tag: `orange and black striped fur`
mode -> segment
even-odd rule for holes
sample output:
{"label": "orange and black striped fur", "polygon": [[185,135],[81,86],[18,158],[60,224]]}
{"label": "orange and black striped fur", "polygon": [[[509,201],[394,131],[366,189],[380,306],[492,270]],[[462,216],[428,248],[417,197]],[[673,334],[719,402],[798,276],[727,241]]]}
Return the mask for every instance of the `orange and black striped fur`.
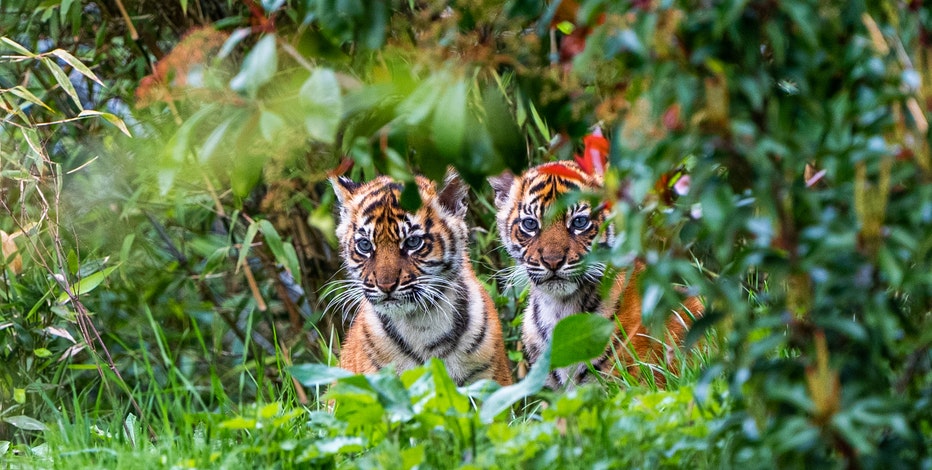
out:
{"label": "orange and black striped fur", "polygon": [[[594,209],[586,199],[571,204],[563,211],[548,216],[548,212],[567,193],[578,190],[595,190],[603,184],[600,176],[586,173],[574,162],[562,161],[536,166],[518,177],[508,172],[490,179],[494,190],[497,209],[497,223],[504,246],[530,280],[531,289],[523,320],[522,337],[526,356],[532,364],[538,358],[550,339],[556,323],[567,316],[579,313],[595,313],[614,320],[618,326],[612,341],[601,356],[591,361],[593,368],[600,373],[613,374],[623,367],[636,376],[639,361],[651,364],[667,363],[668,370],[675,369],[672,345],[680,344],[693,318],[702,315],[704,309],[699,299],[691,296],[682,303],[689,312],[679,311],[672,314],[667,324],[666,340],[650,335],[641,320],[641,300],[636,282],[645,265],[639,262],[630,270],[619,272],[606,295],[600,295],[600,286],[606,271],[605,265],[586,260],[593,246],[612,246],[614,235],[611,223],[601,230],[606,220],[605,210]],[[552,371],[547,384],[554,388],[585,380],[590,372],[587,363]],[[660,387],[664,385],[664,376],[658,372],[653,377]]]}
{"label": "orange and black striped fur", "polygon": [[340,221],[336,232],[348,277],[345,290],[337,302],[359,301],[355,318],[342,346],[341,367],[356,373],[370,373],[392,364],[398,372],[415,367],[435,357],[443,361],[454,381],[461,385],[481,379],[492,379],[504,385],[512,382],[497,311],[490,297],[472,270],[467,250],[468,232],[465,220],[467,187],[452,173],[439,192],[434,182],[419,176],[415,180],[422,202],[419,209],[410,213],[401,207],[400,198],[403,185],[384,175],[361,185],[343,177],[331,179],[340,204]]}

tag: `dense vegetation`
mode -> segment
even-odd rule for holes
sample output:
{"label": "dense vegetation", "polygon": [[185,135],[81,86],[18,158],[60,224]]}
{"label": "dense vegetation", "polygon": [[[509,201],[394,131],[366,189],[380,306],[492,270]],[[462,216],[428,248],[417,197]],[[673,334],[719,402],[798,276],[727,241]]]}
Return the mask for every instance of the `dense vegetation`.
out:
{"label": "dense vegetation", "polygon": [[[159,2],[26,0],[0,3],[0,231],[0,466],[213,467],[500,467],[815,466],[932,468],[932,158],[928,121],[932,100],[932,13],[919,2],[719,1],[464,1],[172,0]],[[622,269],[638,256],[649,264],[643,284],[645,321],[658,326],[676,298],[672,285],[685,284],[705,298],[709,311],[690,335],[689,367],[663,391],[628,377],[566,391],[540,390],[547,363],[527,371],[517,340],[525,291],[496,274],[512,265],[497,243],[487,176],[573,155],[596,124],[613,142],[603,200],[613,207],[619,243],[599,256]],[[345,171],[358,180],[385,173],[406,181],[416,172],[438,179],[450,164],[471,184],[472,259],[500,310],[519,385],[499,390],[487,383],[457,390],[439,362],[402,374],[348,377],[333,366],[347,318],[329,305],[327,282],[340,277],[328,172]],[[577,341],[590,333],[580,323],[566,330]]]}

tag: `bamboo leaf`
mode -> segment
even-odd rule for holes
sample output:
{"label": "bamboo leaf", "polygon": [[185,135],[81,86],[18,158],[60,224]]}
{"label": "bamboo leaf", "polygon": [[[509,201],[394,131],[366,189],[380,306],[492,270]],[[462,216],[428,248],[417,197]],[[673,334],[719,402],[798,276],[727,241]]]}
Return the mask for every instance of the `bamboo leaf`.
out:
{"label": "bamboo leaf", "polygon": [[0,37],[0,41],[8,45],[18,52],[28,57],[37,57],[37,55],[33,53],[18,43],[7,37]]}
{"label": "bamboo leaf", "polygon": [[50,111],[55,111],[47,105],[23,86],[16,86],[7,90],[11,93],[32,103],[43,107]]}
{"label": "bamboo leaf", "polygon": [[76,70],[83,75],[103,86],[105,85],[89,68],[78,59],[68,52],[62,49],[56,49],[50,52],[70,65]]}
{"label": "bamboo leaf", "polygon": [[56,63],[52,60],[44,56],[41,60],[50,71],[61,88],[68,94],[79,109],[83,110],[83,106],[78,96],[77,92],[64,70]]}

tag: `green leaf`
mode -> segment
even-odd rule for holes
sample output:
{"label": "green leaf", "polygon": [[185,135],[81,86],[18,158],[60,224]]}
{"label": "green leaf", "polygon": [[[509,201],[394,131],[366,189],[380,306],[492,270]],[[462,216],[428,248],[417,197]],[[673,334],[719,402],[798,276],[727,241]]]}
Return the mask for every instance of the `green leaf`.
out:
{"label": "green leaf", "polygon": [[53,354],[46,348],[38,348],[33,351],[36,357],[45,358],[49,357]]}
{"label": "green leaf", "polygon": [[405,184],[401,194],[400,201],[401,208],[409,212],[415,212],[421,207],[422,202],[417,184],[408,180]]}
{"label": "green leaf", "polygon": [[78,108],[79,109],[83,110],[83,106],[73,85],[67,75],[59,65],[52,60],[43,56],[42,61],[52,74],[59,85],[69,96]]}
{"label": "green leaf", "polygon": [[21,388],[15,388],[14,390],[13,397],[15,402],[19,404],[21,404],[25,403],[26,398],[25,389]]}
{"label": "green leaf", "polygon": [[11,93],[32,103],[43,107],[50,111],[54,111],[53,110],[28,90],[22,86],[18,86],[20,85],[14,87],[7,90]]}
{"label": "green leaf", "polygon": [[300,98],[304,112],[306,130],[312,138],[328,144],[334,142],[343,111],[343,101],[339,84],[336,76],[332,70],[319,68],[314,71],[300,89]]}
{"label": "green leaf", "polygon": [[[94,273],[81,279],[72,285],[72,290],[75,297],[91,292],[101,284],[118,266],[114,266]],[[70,300],[67,292],[63,292],[56,301],[60,304],[64,303]]]}
{"label": "green leaf", "polygon": [[285,120],[277,114],[271,111],[263,110],[260,115],[259,122],[260,131],[263,138],[267,141],[271,143],[275,142],[277,137],[281,131],[285,128],[286,124]]}
{"label": "green leaf", "polygon": [[90,69],[79,60],[68,52],[62,49],[56,49],[50,52],[70,65],[80,73],[96,82],[102,86],[106,86]]}
{"label": "green leaf", "polygon": [[301,285],[301,271],[298,256],[292,243],[287,242],[283,244],[283,257],[280,261],[286,268],[293,278],[295,283]]}
{"label": "green leaf", "polygon": [[468,106],[467,101],[468,86],[464,80],[457,80],[442,96],[434,110],[432,128],[433,138],[439,150],[449,158],[458,157],[462,152],[466,135],[466,127]]}
{"label": "green leaf", "polygon": [[605,348],[615,329],[615,325],[613,321],[595,314],[584,314],[570,315],[558,322],[554,329],[553,336],[553,345],[551,359],[551,368],[563,367],[595,358],[604,352]]}
{"label": "green leaf", "polygon": [[205,140],[197,156],[198,160],[202,163],[208,162],[218,147],[224,140],[228,129],[234,121],[235,117],[230,117],[225,120],[215,128]]}
{"label": "green leaf", "polygon": [[501,388],[492,394],[483,404],[480,411],[480,418],[483,423],[491,423],[497,415],[509,408],[515,403],[524,398],[537,393],[543,388],[550,371],[551,343],[549,343],[524,379],[515,384]]}
{"label": "green leaf", "polygon": [[254,222],[248,227],[240,249],[238,259],[236,265],[236,273],[243,265],[259,228],[258,224]]}
{"label": "green leaf", "polygon": [[278,262],[284,264],[285,256],[282,239],[272,224],[267,220],[258,220],[257,222],[259,230],[263,235],[265,244],[269,249]]}
{"label": "green leaf", "polygon": [[288,372],[303,385],[309,387],[314,387],[322,385],[328,385],[337,380],[353,376],[354,374],[344,369],[336,367],[331,367],[323,364],[313,363],[294,365],[288,369]]}
{"label": "green leaf", "polygon": [[304,450],[302,454],[297,457],[295,462],[302,463],[321,458],[336,455],[360,452],[365,449],[365,441],[360,437],[345,437],[339,436],[318,440]]}
{"label": "green leaf", "polygon": [[261,0],[261,4],[266,13],[270,13],[276,10],[282,6],[285,2],[285,0]]}
{"label": "green leaf", "polygon": [[124,134],[132,138],[132,136],[122,119],[113,114],[94,110],[83,110],[79,113],[78,117],[93,116],[99,116],[119,129]]}
{"label": "green leaf", "polygon": [[245,93],[251,97],[255,97],[259,88],[271,80],[277,71],[277,59],[276,38],[275,34],[268,34],[259,40],[245,58],[239,72],[230,82],[230,87],[234,90]]}
{"label": "green leaf", "polygon": [[60,20],[62,23],[66,23],[68,13],[69,13],[74,0],[62,0],[60,6],[59,14],[60,16]]}
{"label": "green leaf", "polygon": [[282,404],[279,402],[273,402],[273,403],[266,405],[262,407],[258,410],[258,417],[261,419],[267,420],[278,415],[282,412]]}
{"label": "green leaf", "polygon": [[243,416],[239,416],[219,423],[219,427],[224,429],[241,430],[255,429],[258,423],[256,419],[241,417]]}
{"label": "green leaf", "polygon": [[406,125],[414,126],[420,123],[428,116],[435,107],[440,96],[447,74],[441,74],[430,77],[423,82],[404,100],[398,105],[398,115],[402,117]]}
{"label": "green leaf", "polygon": [[7,37],[0,37],[0,41],[8,45],[21,54],[28,57],[36,57],[37,55],[27,49],[18,43]]}
{"label": "green leaf", "polygon": [[46,425],[36,419],[23,415],[14,416],[4,417],[2,420],[20,429],[32,431],[43,431],[47,430]]}

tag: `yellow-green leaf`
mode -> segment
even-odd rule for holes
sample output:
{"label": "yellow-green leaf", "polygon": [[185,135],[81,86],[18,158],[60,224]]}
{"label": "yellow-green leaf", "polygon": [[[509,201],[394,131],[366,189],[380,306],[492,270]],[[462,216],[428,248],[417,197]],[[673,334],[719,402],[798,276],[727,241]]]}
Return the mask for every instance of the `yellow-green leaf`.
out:
{"label": "yellow-green leaf", "polygon": [[28,57],[36,57],[36,55],[18,43],[7,37],[0,37],[0,41],[4,42],[18,52]]}
{"label": "yellow-green leaf", "polygon": [[70,65],[81,74],[93,80],[103,86],[105,85],[90,69],[79,60],[68,52],[62,49],[54,49],[51,53],[55,55]]}
{"label": "yellow-green leaf", "polygon": [[82,110],[78,117],[91,116],[98,116],[104,119],[111,124],[118,128],[121,132],[130,137],[132,136],[124,122],[124,121],[114,114],[92,110]]}
{"label": "yellow-green leaf", "polygon": [[[73,293],[75,297],[91,292],[101,284],[118,266],[114,266],[100,271],[99,271],[81,279],[72,285]],[[57,299],[58,303],[64,303],[70,300],[69,296],[67,292],[63,292]]]}
{"label": "yellow-green leaf", "polygon": [[50,111],[54,111],[42,101],[23,86],[15,86],[15,87],[8,89],[9,92],[32,103],[43,107]]}
{"label": "yellow-green leaf", "polygon": [[42,61],[55,78],[56,81],[71,98],[78,108],[83,110],[83,106],[72,83],[62,68],[52,60],[43,56]]}

